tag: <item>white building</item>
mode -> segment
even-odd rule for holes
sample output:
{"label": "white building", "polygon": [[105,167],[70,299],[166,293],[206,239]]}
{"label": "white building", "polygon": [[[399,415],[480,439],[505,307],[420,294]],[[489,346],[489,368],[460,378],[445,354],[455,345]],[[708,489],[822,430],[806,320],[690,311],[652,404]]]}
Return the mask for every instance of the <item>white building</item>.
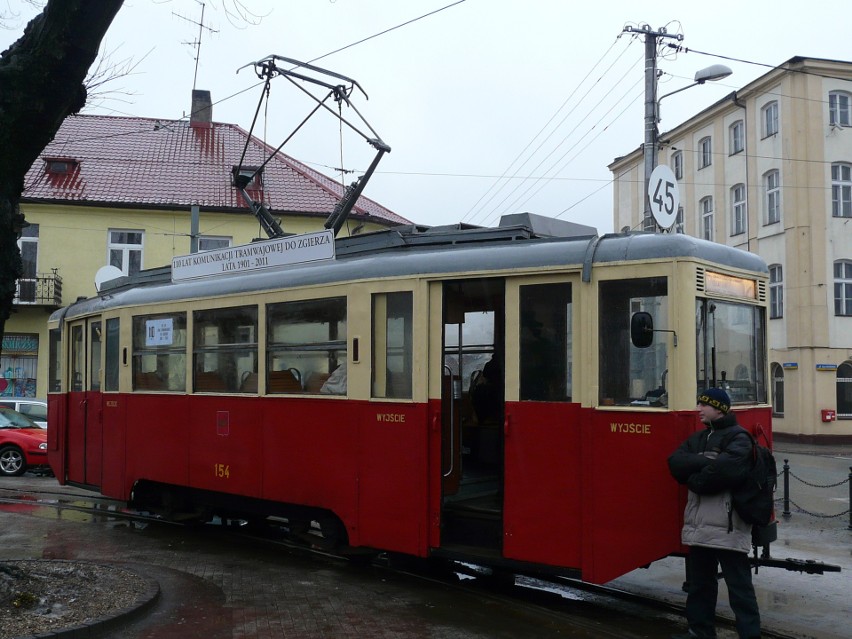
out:
{"label": "white building", "polygon": [[[757,253],[768,263],[770,274],[770,310],[768,324],[775,433],[805,441],[852,440],[852,62],[795,57],[660,136],[659,163],[671,166],[678,180],[681,205],[676,230]],[[643,227],[644,205],[643,153],[641,148],[613,161],[615,229]]]}

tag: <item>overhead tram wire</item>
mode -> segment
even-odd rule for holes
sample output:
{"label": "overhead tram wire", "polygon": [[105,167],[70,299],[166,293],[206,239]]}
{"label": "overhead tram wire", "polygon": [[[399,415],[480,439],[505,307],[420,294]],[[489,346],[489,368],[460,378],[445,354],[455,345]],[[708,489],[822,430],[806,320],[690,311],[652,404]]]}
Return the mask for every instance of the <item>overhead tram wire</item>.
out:
{"label": "overhead tram wire", "polygon": [[[596,115],[597,104],[595,104],[567,135],[533,168],[533,173],[541,168],[553,155],[591,116]],[[524,180],[516,185],[489,213],[485,218],[486,222],[491,221],[499,215],[505,204],[523,185]],[[554,162],[558,162],[592,131],[597,127],[603,116],[599,116],[589,129],[570,147],[568,151]],[[609,97],[616,88],[620,86],[622,81],[634,70],[631,66],[622,76],[604,95],[603,99]],[[644,81],[640,77],[619,99],[614,102],[607,113],[625,100],[630,92],[639,83]],[[552,171],[555,163],[552,163],[544,174],[546,175]],[[537,182],[544,178],[535,178]],[[637,63],[643,61],[638,59]]]}
{"label": "overhead tram wire", "polygon": [[[482,211],[509,183],[510,172],[518,173],[534,156],[583,102],[590,94],[591,90],[587,91],[528,157],[516,168],[512,169],[518,161],[550,125],[556,117],[565,107],[583,86],[586,81],[602,63],[615,46],[619,38],[616,38],[610,46],[588,72],[547,122],[516,157],[511,162],[500,177],[496,179],[480,198],[475,202],[463,217],[462,221],[475,219]],[[626,46],[593,84],[592,88],[598,84],[605,77],[628,50],[632,41]],[[485,202],[481,202],[490,192],[491,194]],[[501,186],[494,191],[495,186],[502,182]]]}
{"label": "overhead tram wire", "polygon": [[390,32],[431,16],[465,2],[467,0],[458,0],[450,4],[397,25],[384,30],[380,32],[357,41],[320,56],[307,61],[308,63],[312,63],[373,39],[386,34]]}
{"label": "overhead tram wire", "polygon": [[[513,168],[518,161],[544,132],[580,89],[589,77],[599,66],[616,45],[618,38],[616,38],[609,47],[578,84],[545,124],[518,154],[507,167],[501,176],[495,180],[483,194],[470,208],[462,218],[462,222],[474,217],[483,208],[506,186],[505,180],[512,171],[516,172],[523,168],[532,157],[553,134],[553,132],[547,136],[530,156],[517,169]],[[474,212],[477,207],[488,194],[493,191],[495,186],[502,181],[505,182]],[[618,56],[602,75],[602,78],[624,54],[629,46],[629,44]],[[561,126],[562,122],[582,103],[582,98],[556,127]]]}
{"label": "overhead tram wire", "polygon": [[[557,175],[568,167],[575,160],[614,123],[618,121],[627,111],[629,108],[644,97],[644,88],[637,95],[626,104],[622,110],[593,137],[584,145],[578,149],[576,147],[583,138],[582,138],[564,154],[558,159],[563,160],[570,152],[576,150],[573,156],[560,166],[556,172]],[[522,201],[518,200],[512,203],[510,210],[519,208],[525,204],[541,191],[545,187],[558,177],[551,176],[546,178],[537,178],[533,185],[528,188],[532,188],[537,185],[537,189]],[[586,199],[591,195],[598,192],[601,189],[597,189],[589,195],[584,197],[576,203],[555,217],[558,217],[568,210]],[[622,100],[619,100],[605,115],[611,112]],[[637,84],[644,84],[643,78]],[[525,195],[530,191],[528,190],[522,195]],[[548,171],[548,173],[552,171],[552,167]]]}

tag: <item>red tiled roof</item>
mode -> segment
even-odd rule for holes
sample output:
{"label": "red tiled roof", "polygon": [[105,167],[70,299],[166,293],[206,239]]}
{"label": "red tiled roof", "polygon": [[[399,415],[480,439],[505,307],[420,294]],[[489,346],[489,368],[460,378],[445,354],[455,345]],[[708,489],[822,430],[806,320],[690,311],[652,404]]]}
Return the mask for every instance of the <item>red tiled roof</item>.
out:
{"label": "red tiled roof", "polygon": [[[246,130],[232,124],[214,123],[209,128],[193,127],[186,121],[160,120],[145,118],[90,115],[74,115],[65,120],[54,138],[27,173],[23,201],[59,201],[94,205],[181,208],[197,205],[208,210],[247,211],[248,207],[232,183],[232,170],[239,162],[248,137]],[[334,180],[279,152],[263,169],[263,191],[246,189],[253,198],[261,201],[274,214],[310,214],[327,216],[338,202],[343,189]],[[397,225],[411,222],[362,195],[351,214],[355,216],[371,216],[375,222]],[[257,168],[267,159],[272,149],[252,136],[243,165]],[[46,159],[78,162],[67,174],[48,173]]]}

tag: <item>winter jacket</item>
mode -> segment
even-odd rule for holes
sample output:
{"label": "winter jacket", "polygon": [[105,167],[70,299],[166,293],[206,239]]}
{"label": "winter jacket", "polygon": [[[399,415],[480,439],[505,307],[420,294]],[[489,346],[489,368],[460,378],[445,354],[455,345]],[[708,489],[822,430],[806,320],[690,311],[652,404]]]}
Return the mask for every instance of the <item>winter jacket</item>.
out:
{"label": "winter jacket", "polygon": [[[751,549],[751,525],[744,522],[733,509],[731,499],[731,490],[742,483],[748,473],[752,442],[748,437],[727,437],[731,429],[742,429],[737,425],[735,416],[729,413],[711,423],[707,428],[692,435],[670,456],[668,461],[671,474],[680,484],[685,484],[689,489],[681,541],[686,545],[691,545],[747,552]],[[721,445],[724,439],[731,439],[722,451]]]}

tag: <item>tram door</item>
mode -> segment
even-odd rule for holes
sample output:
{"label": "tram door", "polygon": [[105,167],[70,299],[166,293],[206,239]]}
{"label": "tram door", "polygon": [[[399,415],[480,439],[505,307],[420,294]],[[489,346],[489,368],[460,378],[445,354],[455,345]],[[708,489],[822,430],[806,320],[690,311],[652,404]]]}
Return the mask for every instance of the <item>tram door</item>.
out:
{"label": "tram door", "polygon": [[66,481],[100,487],[102,467],[102,435],[101,352],[102,343],[101,336],[102,323],[99,317],[73,323],[70,327],[70,345],[68,367],[68,406],[66,442],[67,446]]}
{"label": "tram door", "polygon": [[443,282],[442,405],[442,512],[441,545],[472,545],[500,550],[503,522],[503,461],[505,282],[501,277]]}

